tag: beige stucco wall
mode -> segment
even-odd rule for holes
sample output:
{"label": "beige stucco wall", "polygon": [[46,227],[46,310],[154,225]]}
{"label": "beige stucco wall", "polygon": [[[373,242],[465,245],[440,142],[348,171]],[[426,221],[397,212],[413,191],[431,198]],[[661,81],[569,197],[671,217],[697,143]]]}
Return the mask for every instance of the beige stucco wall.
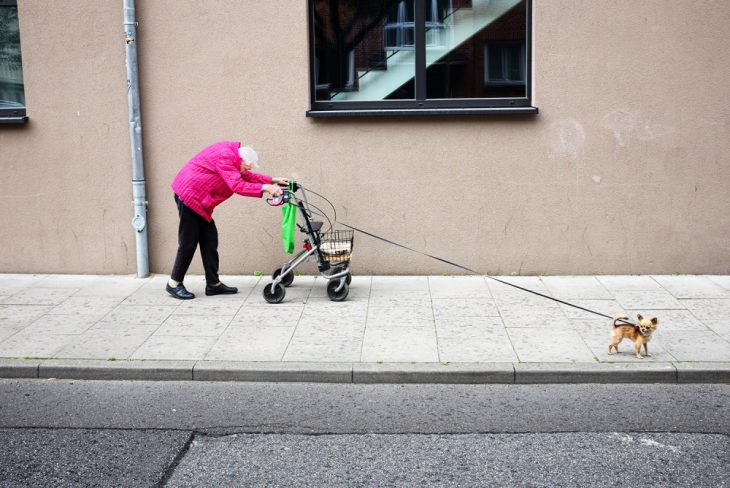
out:
{"label": "beige stucco wall", "polygon": [[[176,247],[177,218],[169,184],[180,166],[205,145],[218,140],[242,140],[255,146],[264,162],[261,171],[276,176],[293,176],[336,202],[340,220],[422,250],[492,274],[730,273],[730,191],[730,104],[727,91],[730,77],[730,2],[669,0],[618,1],[534,0],[534,102],[541,114],[531,117],[341,119],[315,120],[304,117],[308,102],[306,1],[137,1],[145,159],[148,193],[151,270],[162,274],[170,271]],[[121,2],[24,0],[20,7],[22,45],[29,123],[26,127],[0,127],[2,226],[0,272],[135,273],[135,264],[122,21]],[[267,273],[284,260],[279,233],[280,213],[259,200],[234,197],[216,210],[223,274]],[[450,273],[459,271],[358,235],[353,266],[355,273]],[[190,272],[203,270],[197,256]]]}

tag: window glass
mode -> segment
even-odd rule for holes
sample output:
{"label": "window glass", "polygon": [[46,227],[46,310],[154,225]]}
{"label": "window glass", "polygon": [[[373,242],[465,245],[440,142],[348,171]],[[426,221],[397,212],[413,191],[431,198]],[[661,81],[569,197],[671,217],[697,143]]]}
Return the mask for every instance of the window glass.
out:
{"label": "window glass", "polygon": [[341,0],[337,1],[319,0],[314,2],[315,75],[315,86],[316,100],[351,101],[368,101],[398,98],[412,98],[412,93],[400,87],[413,81],[415,72],[413,0],[406,2],[387,0],[367,1],[357,0]]}
{"label": "window glass", "polygon": [[431,28],[438,32],[438,41],[427,45],[427,59],[428,69],[427,80],[428,98],[471,98],[526,97],[525,71],[526,11],[524,0],[454,1],[455,7],[447,9],[442,26]]}
{"label": "window glass", "polygon": [[0,109],[16,109],[25,107],[25,100],[23,82],[17,7],[0,5]]}
{"label": "window glass", "polygon": [[311,34],[312,112],[320,110],[351,111],[409,110],[527,108],[513,113],[537,113],[537,109],[530,106],[530,56],[529,47],[531,0],[310,0]]}

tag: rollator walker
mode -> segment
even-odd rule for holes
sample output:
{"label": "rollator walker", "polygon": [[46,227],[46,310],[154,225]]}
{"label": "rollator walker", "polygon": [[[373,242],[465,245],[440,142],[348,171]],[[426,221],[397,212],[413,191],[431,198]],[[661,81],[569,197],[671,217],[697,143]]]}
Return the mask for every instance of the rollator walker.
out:
{"label": "rollator walker", "polygon": [[[352,254],[354,235],[354,230],[338,230],[330,229],[325,232],[321,231],[324,222],[313,220],[312,208],[316,208],[308,202],[305,188],[296,182],[292,182],[290,189],[282,190],[282,195],[268,200],[269,204],[275,206],[290,203],[297,206],[301,222],[296,224],[300,231],[305,234],[303,249],[295,256],[273,272],[272,277],[273,281],[264,287],[263,294],[266,301],[270,303],[279,303],[284,299],[286,292],[286,287],[290,286],[294,280],[294,270],[301,264],[316,256],[319,271],[321,276],[328,281],[327,290],[328,297],[333,301],[344,301],[348,295],[352,277],[349,266]],[[296,195],[300,191],[301,199]]]}

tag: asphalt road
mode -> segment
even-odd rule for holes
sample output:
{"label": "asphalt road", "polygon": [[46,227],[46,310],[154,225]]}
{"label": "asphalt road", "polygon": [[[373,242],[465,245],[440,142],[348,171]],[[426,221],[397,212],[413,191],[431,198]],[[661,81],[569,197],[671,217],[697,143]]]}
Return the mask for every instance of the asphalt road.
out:
{"label": "asphalt road", "polygon": [[727,464],[730,458],[730,385],[360,385],[19,380],[0,380],[0,486],[76,485],[85,486],[441,486],[730,486]]}

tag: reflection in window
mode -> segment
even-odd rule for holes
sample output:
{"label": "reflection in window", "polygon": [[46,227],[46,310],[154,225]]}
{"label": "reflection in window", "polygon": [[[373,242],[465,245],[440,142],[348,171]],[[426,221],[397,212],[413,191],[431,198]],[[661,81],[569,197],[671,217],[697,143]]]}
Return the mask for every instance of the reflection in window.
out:
{"label": "reflection in window", "polygon": [[[414,49],[415,43],[415,0],[401,0],[391,10],[385,21],[385,50]],[[446,20],[453,10],[452,0],[426,0],[426,15],[427,45],[440,45],[440,34],[446,27]]]}
{"label": "reflection in window", "polygon": [[[429,62],[427,77],[427,96],[432,99],[511,98],[526,97],[526,79],[527,66],[526,51],[526,10],[524,1],[481,2],[474,0],[470,9],[461,9],[451,16],[453,23],[457,26],[449,49],[427,46]],[[459,30],[459,26],[466,23],[480,28],[473,32]]]}
{"label": "reflection in window", "polygon": [[0,117],[14,109],[21,109],[25,107],[25,100],[23,83],[19,28],[18,21],[17,6],[0,6]]}

